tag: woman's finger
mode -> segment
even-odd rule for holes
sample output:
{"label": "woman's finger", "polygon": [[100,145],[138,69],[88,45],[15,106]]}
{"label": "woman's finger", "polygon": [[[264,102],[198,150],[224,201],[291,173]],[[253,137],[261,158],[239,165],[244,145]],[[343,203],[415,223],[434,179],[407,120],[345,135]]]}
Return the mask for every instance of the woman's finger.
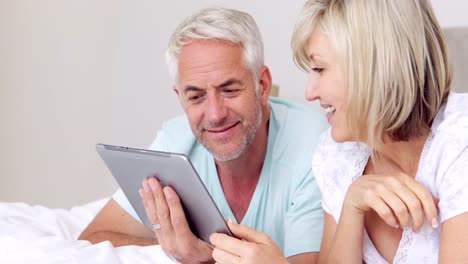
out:
{"label": "woman's finger", "polygon": [[387,204],[383,201],[381,197],[377,196],[373,191],[366,191],[365,198],[366,201],[369,207],[373,209],[384,221],[386,223],[390,226],[395,228],[399,228],[399,224],[393,212]]}
{"label": "woman's finger", "polygon": [[213,233],[210,237],[210,243],[214,245],[216,248],[221,249],[224,251],[237,256],[241,256],[243,255],[245,251],[249,249],[249,242],[241,240],[237,238],[232,237],[225,234],[217,233]]}
{"label": "woman's finger", "polygon": [[241,224],[237,224],[233,223],[230,219],[227,222],[229,228],[233,234],[237,237],[241,239],[243,239],[249,242],[252,242],[260,244],[271,244],[271,240],[268,235],[262,232],[259,232],[247,226]]}
{"label": "woman's finger", "polygon": [[216,263],[225,264],[231,264],[240,263],[240,257],[223,250],[224,249],[216,248],[215,248],[212,253],[212,256]]}
{"label": "woman's finger", "polygon": [[[400,227],[405,228],[411,224],[411,217],[412,219],[411,213],[408,209],[405,202],[401,198],[399,195],[389,190],[385,185],[381,184],[377,184],[375,188],[376,193],[380,196],[384,203],[390,208],[397,220]],[[422,207],[420,211],[422,214]],[[416,197],[413,195],[414,199]],[[409,190],[406,191],[409,192]]]}
{"label": "woman's finger", "polygon": [[420,200],[414,192],[409,188],[405,184],[405,186],[398,189],[396,193],[404,203],[411,216],[411,220],[412,228],[414,232],[418,232],[424,223],[424,210]]}
{"label": "woman's finger", "polygon": [[434,198],[427,188],[422,185],[416,181],[412,179],[406,181],[406,184],[412,191],[417,197],[419,201],[422,205],[424,212],[429,224],[434,228],[438,227],[439,223],[438,219],[437,206],[436,200]]}

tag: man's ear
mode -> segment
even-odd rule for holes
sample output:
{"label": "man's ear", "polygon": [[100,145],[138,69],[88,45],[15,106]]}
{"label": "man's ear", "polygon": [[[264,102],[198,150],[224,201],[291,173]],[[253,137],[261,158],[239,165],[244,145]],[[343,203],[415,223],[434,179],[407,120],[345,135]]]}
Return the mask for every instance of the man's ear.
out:
{"label": "man's ear", "polygon": [[172,89],[177,96],[178,99],[180,104],[182,107],[183,109],[184,107],[184,100],[183,100],[180,92],[176,85],[173,85]]}
{"label": "man's ear", "polygon": [[258,95],[261,100],[263,105],[267,105],[268,103],[268,99],[270,95],[272,87],[272,77],[270,71],[268,67],[264,65],[261,69],[260,72]]}
{"label": "man's ear", "polygon": [[172,88],[174,92],[175,92],[177,96],[179,96],[179,92],[178,88],[174,85]]}

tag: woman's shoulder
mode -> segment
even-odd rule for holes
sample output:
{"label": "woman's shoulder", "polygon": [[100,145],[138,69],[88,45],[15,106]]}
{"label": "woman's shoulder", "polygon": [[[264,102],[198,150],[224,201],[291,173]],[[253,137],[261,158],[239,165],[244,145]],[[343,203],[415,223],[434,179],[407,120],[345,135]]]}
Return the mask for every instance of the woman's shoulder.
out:
{"label": "woman's shoulder", "polygon": [[322,206],[325,211],[333,216],[336,221],[338,221],[340,214],[343,201],[347,190],[349,186],[355,178],[361,175],[368,158],[368,151],[367,146],[353,142],[349,142],[339,143],[335,142],[331,136],[331,129],[327,129],[321,135],[312,163],[312,169],[316,179],[317,184],[322,194]]}
{"label": "woman's shoulder", "polygon": [[339,143],[335,142],[331,136],[331,129],[329,128],[323,132],[319,140],[312,162],[312,167],[314,174],[321,189],[331,188],[332,186],[341,187],[347,190],[347,187],[355,177],[359,176],[369,156],[369,152],[365,144],[354,142],[347,142]]}
{"label": "woman's shoulder", "polygon": [[441,220],[442,222],[458,214],[468,211],[466,201],[468,198],[468,193],[465,191],[468,186],[468,179],[465,174],[468,169],[468,94],[461,94],[451,93],[446,103],[440,110],[433,124],[432,131],[429,139],[430,143],[424,156],[424,170],[421,176],[425,182],[433,192],[434,195],[440,199],[439,206]]}
{"label": "woman's shoulder", "polygon": [[439,111],[433,123],[431,132],[423,150],[420,169],[424,171],[420,175],[420,180],[424,181],[429,188],[433,191],[436,196],[440,196],[441,188],[446,188],[446,182],[451,181],[457,181],[460,176],[449,172],[453,167],[463,165],[468,169],[468,165],[460,164],[460,159],[468,150],[468,94],[461,94],[451,93],[445,105]]}
{"label": "woman's shoulder", "polygon": [[442,160],[449,161],[456,159],[456,156],[467,148],[468,148],[468,94],[451,93],[446,103],[439,111],[435,119],[432,127],[431,152],[435,155],[439,155]]}
{"label": "woman's shoulder", "polygon": [[468,128],[468,93],[457,93],[451,92],[445,104],[441,108],[437,114],[432,126],[433,132],[439,132],[439,134],[445,134],[452,135],[463,134]]}

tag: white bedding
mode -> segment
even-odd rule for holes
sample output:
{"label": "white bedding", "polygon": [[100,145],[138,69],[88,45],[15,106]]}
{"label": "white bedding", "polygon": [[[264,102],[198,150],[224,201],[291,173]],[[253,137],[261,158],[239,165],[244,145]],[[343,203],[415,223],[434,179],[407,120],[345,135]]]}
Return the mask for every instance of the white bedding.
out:
{"label": "white bedding", "polygon": [[110,242],[104,242],[94,245],[86,241],[75,240],[100,209],[108,201],[105,199],[69,209],[52,209],[41,206],[33,206],[23,203],[0,203],[0,263],[110,263],[175,263],[157,246],[143,247],[129,246],[114,248]]}

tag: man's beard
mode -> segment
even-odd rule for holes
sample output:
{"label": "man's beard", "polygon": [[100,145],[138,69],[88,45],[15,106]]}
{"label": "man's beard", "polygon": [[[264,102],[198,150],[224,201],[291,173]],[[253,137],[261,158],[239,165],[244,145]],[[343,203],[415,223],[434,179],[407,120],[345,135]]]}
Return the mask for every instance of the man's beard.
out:
{"label": "man's beard", "polygon": [[225,143],[224,141],[209,144],[201,135],[200,131],[202,131],[207,128],[198,127],[198,133],[197,138],[202,145],[211,153],[216,160],[221,161],[227,161],[236,159],[241,156],[254,139],[259,128],[262,122],[263,115],[260,100],[256,100],[256,104],[255,111],[256,111],[254,123],[249,125],[250,124],[244,125],[243,120],[238,120],[234,121],[224,120],[216,124],[208,124],[209,129],[210,128],[222,127],[226,124],[233,124],[240,121],[240,125],[243,127],[241,141],[235,150],[231,151],[231,153],[225,153],[225,151],[216,151],[216,148],[211,147],[216,144],[221,145],[229,142],[232,138],[228,138]]}

